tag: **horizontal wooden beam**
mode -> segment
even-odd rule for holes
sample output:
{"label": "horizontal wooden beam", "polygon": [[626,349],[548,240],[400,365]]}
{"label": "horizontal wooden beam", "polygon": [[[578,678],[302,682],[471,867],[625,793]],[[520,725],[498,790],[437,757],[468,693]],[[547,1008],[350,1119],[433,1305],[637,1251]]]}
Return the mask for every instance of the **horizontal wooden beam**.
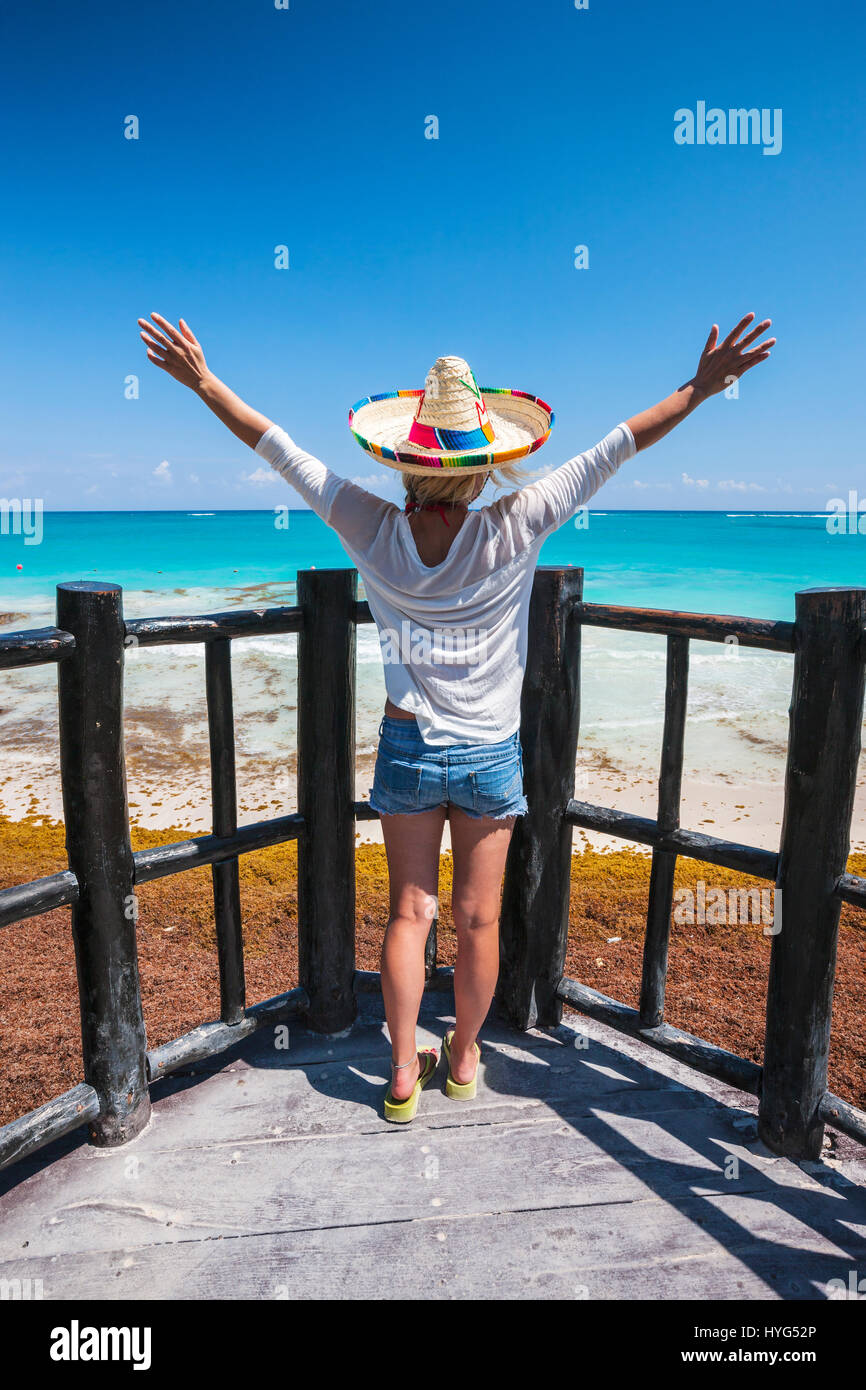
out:
{"label": "horizontal wooden beam", "polygon": [[178,1068],[224,1052],[262,1027],[287,1021],[305,1013],[310,1002],[304,988],[296,988],[288,992],[274,997],[247,1008],[243,1018],[233,1025],[218,1021],[204,1023],[186,1034],[146,1053],[148,1079],[151,1083],[167,1075]]}
{"label": "horizontal wooden beam", "polygon": [[758,1095],[762,1069],[755,1063],[667,1024],[650,1027],[642,1026],[638,1011],[566,976],[560,983],[558,994],[563,1002],[582,1013],[642,1041],[702,1073],[713,1076],[739,1089]]}
{"label": "horizontal wooden beam", "polygon": [[0,635],[0,669],[5,669],[60,662],[75,649],[75,640],[72,634],[55,627],[47,627],[42,629],[24,630]]}
{"label": "horizontal wooden beam", "polygon": [[78,1127],[98,1117],[100,1108],[98,1095],[93,1087],[85,1083],[81,1083],[0,1129],[0,1169],[9,1166]]}
{"label": "horizontal wooden beam", "polygon": [[354,807],[354,812],[356,820],[375,820],[379,819],[379,812],[372,808],[368,802],[362,801],[357,801],[353,803]]}
{"label": "horizontal wooden beam", "polygon": [[845,873],[838,880],[835,891],[842,900],[855,906],[866,909],[866,878]]}
{"label": "horizontal wooden beam", "polygon": [[374,620],[368,602],[360,600],[354,602],[353,616],[355,623],[372,623]]}
{"label": "horizontal wooden beam", "polygon": [[866,1144],[866,1113],[828,1091],[824,1096],[819,1106],[820,1117],[826,1123],[854,1138],[862,1144]]}
{"label": "horizontal wooden beam", "polygon": [[713,615],[582,603],[577,606],[577,616],[582,623],[593,626],[665,635],[679,635],[699,640],[718,642],[735,642],[739,645],[783,652],[794,652],[794,624],[790,622],[721,615]]}
{"label": "horizontal wooden beam", "polygon": [[775,882],[778,856],[773,852],[712,837],[691,830],[679,829],[665,833],[660,830],[656,821],[614,809],[571,800],[566,811],[566,819],[573,825],[648,845]]}
{"label": "horizontal wooden beam", "polygon": [[171,644],[204,642],[216,638],[241,638],[247,636],[274,635],[300,631],[302,623],[301,610],[296,605],[254,610],[240,610],[193,616],[171,616],[128,620],[125,625],[128,646],[149,646]]}
{"label": "horizontal wooden beam", "polygon": [[[233,835],[224,837],[208,835],[136,852],[133,857],[136,883],[143,883],[209,864],[223,862],[242,854],[297,839],[303,828],[303,816],[293,813],[286,816],[241,827]],[[0,890],[0,928],[75,902],[78,898],[78,884],[74,874],[67,870],[29,883]]]}
{"label": "horizontal wooden beam", "polygon": [[67,870],[25,884],[12,886],[0,891],[0,928],[60,907],[70,905],[77,901],[79,891],[77,879],[71,871]]}
{"label": "horizontal wooden beam", "polygon": [[134,852],[135,883],[151,881],[204,865],[222,862],[241,854],[268,847],[298,838],[304,827],[303,817],[295,813],[286,816],[241,827],[233,834],[225,837],[207,835],[167,845]]}

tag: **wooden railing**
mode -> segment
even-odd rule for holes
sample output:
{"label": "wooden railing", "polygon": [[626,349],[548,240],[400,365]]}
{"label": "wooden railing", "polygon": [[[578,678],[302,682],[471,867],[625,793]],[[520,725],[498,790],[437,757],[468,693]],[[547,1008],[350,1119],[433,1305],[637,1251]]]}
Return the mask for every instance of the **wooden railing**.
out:
{"label": "wooden railing", "polygon": [[[841,902],[866,908],[866,881],[845,872],[861,736],[866,665],[866,589],[818,589],[798,593],[795,623],[591,605],[582,601],[582,570],[540,567],[534,581],[521,730],[529,813],[516,824],[505,873],[497,1008],[517,1028],[556,1026],[564,1003],[760,1097],[759,1132],[774,1152],[816,1158],[826,1121],[866,1143],[866,1115],[826,1090],[836,943]],[[0,668],[57,663],[62,779],[68,870],[0,892],[0,927],[67,904],[71,909],[80,1001],[84,1082],[0,1130],[0,1166],[6,1166],[86,1122],[96,1145],[120,1145],[142,1130],[150,1114],[149,1085],[178,1067],[220,1053],[257,1029],[296,1017],[312,1030],[335,1034],[353,1024],[358,990],[379,987],[377,974],[355,970],[354,822],[377,817],[368,803],[354,801],[356,624],[373,621],[367,604],[358,600],[355,570],[300,572],[295,607],[124,622],[120,587],[87,581],[57,586],[57,627],[0,636]],[[782,836],[778,854],[684,830],[679,821],[690,639],[737,643],[795,655]],[[674,867],[679,854],[772,880],[783,899],[782,929],[773,936],[763,1068],[663,1022]],[[123,745],[123,665],[125,648],[204,642],[212,788],[212,834],[133,853],[130,842]],[[573,797],[580,710],[580,634],[584,624],[662,634],[668,639],[666,702],[656,821],[577,801]],[[137,884],[211,864],[221,997],[220,1018],[155,1049],[146,1049],[136,951]],[[632,1009],[565,976],[573,830],[578,825],[651,846],[652,861],[640,1009]],[[280,817],[238,828],[230,644],[243,636],[298,632],[298,810]],[[261,1004],[246,1006],[238,855],[294,839],[298,841],[299,986]],[[452,973],[436,966],[436,922],[426,946],[429,987],[449,986]]]}

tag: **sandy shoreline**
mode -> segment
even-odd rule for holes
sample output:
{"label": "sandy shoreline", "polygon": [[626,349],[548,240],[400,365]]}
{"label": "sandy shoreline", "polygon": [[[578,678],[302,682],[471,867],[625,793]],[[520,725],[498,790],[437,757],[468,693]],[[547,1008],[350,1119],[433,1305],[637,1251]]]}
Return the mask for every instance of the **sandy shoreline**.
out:
{"label": "sandy shoreline", "polygon": [[[208,762],[171,740],[171,729],[162,728],[168,747],[163,749],[150,737],[141,742],[134,736],[127,740],[128,791],[131,823],[145,830],[182,826],[194,834],[206,833],[211,829]],[[731,782],[693,776],[684,776],[681,824],[691,830],[769,850],[777,850],[783,809],[783,783],[756,780]],[[13,822],[28,818],[61,821],[63,817],[56,740],[44,739],[37,745],[4,745],[0,794],[0,813]],[[296,808],[296,760],[293,752],[283,759],[238,755],[238,799],[240,824],[287,814]],[[575,798],[655,819],[657,804],[657,780],[649,773],[614,767],[606,757],[584,757],[577,770]],[[861,777],[856,796],[851,852],[866,851],[866,778]],[[365,752],[356,762],[356,800],[368,800],[373,777],[374,755]],[[587,846],[602,849],[621,848],[625,842],[576,828],[574,836],[575,853]],[[357,836],[360,843],[381,843],[382,836],[379,821],[358,822]],[[443,848],[450,843],[447,824]]]}

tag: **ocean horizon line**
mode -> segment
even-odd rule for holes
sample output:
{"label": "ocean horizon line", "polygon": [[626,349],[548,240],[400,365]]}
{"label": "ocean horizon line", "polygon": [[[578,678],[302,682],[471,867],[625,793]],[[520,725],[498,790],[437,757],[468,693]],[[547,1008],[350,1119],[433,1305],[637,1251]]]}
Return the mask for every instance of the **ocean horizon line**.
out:
{"label": "ocean horizon line", "polygon": [[[92,516],[169,515],[195,517],[256,514],[270,515],[278,509],[301,515],[317,515],[308,507],[294,507],[278,503],[268,507],[211,508],[189,506],[172,508],[143,507],[133,508],[42,508],[42,514],[48,516]],[[803,516],[823,519],[834,514],[831,510],[817,511],[812,508],[760,508],[738,509],[730,507],[668,508],[654,507],[650,508],[616,507],[609,505],[603,508],[581,508],[593,516],[616,515],[689,515],[763,517],[773,516],[786,517]]]}

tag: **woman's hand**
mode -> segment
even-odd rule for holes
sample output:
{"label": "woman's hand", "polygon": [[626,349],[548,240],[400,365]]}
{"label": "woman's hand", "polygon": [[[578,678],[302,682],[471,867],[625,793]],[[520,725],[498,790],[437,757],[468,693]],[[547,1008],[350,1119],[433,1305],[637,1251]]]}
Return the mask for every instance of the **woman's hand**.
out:
{"label": "woman's hand", "polygon": [[775,342],[775,338],[766,339],[753,348],[749,347],[771,326],[771,319],[765,319],[738,341],[738,335],[751,324],[756,315],[748,312],[722,342],[718,343],[719,327],[714,324],[710,332],[695,375],[691,383],[699,394],[705,397],[721,392],[753,366],[767,359]]}
{"label": "woman's hand", "polygon": [[202,348],[189,327],[181,317],[177,329],[159,314],[152,313],[153,323],[139,318],[140,335],[146,346],[149,360],[164,370],[176,380],[194,390],[219,419],[240,439],[253,450],[273,422],[246,404],[208,369]]}
{"label": "woman's hand", "polygon": [[724,390],[753,366],[769,357],[775,338],[766,339],[755,347],[750,346],[771,325],[769,319],[763,321],[741,338],[737,337],[754,321],[755,315],[749,312],[722,342],[718,342],[718,325],[713,325],[699,363],[696,375],[663,401],[626,421],[634,437],[637,451],[649,447],[667,434],[708,397]]}
{"label": "woman's hand", "polygon": [[201,346],[185,321],[181,318],[177,329],[158,313],[152,313],[153,324],[144,318],[137,319],[141,330],[140,335],[147,348],[147,355],[150,361],[164,370],[176,380],[198,392],[210,376]]}

